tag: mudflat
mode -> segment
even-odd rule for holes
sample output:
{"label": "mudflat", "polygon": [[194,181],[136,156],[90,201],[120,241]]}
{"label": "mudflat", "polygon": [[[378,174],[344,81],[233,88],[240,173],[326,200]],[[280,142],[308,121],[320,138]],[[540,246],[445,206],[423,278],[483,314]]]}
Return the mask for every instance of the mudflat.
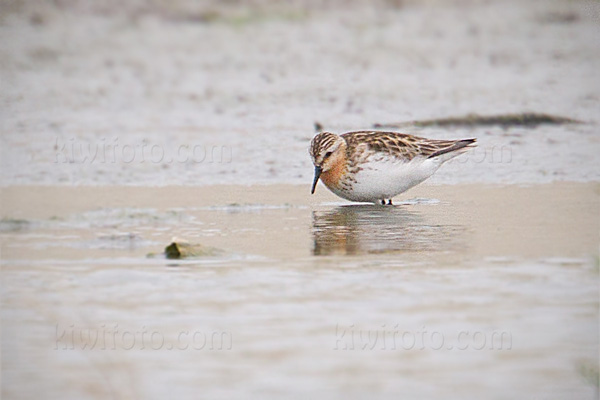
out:
{"label": "mudflat", "polygon": [[[347,235],[359,252],[372,250],[368,245],[362,250],[361,241],[381,242],[377,247],[382,252],[393,250],[397,243],[384,237],[415,222],[416,217],[423,225],[453,227],[452,240],[462,239],[464,246],[454,251],[475,256],[578,256],[597,253],[599,240],[600,208],[600,183],[559,183],[537,185],[423,185],[398,198],[394,207],[378,207],[354,204],[338,199],[321,186],[314,197],[310,195],[306,185],[262,185],[246,186],[224,185],[201,187],[110,187],[16,186],[2,189],[2,216],[5,226],[12,221],[30,222],[42,230],[64,229],[79,230],[81,221],[98,225],[96,232],[133,231],[144,226],[153,212],[162,226],[161,244],[175,236],[184,238],[188,233],[198,240],[223,249],[277,257],[308,256],[314,249],[315,234],[325,242],[328,232],[318,229],[325,222],[332,226],[330,233],[336,237]],[[18,256],[19,252],[5,243],[4,257]],[[330,243],[332,253],[345,253],[343,246]],[[121,226],[120,217],[133,226]],[[341,226],[345,228],[341,233],[333,230]],[[24,249],[26,255],[31,256],[31,249]],[[108,217],[104,227],[101,220]],[[203,234],[206,229],[210,230],[210,235]],[[408,233],[406,240],[413,240]],[[122,214],[115,216],[116,209]]]}
{"label": "mudflat", "polygon": [[[340,201],[322,187],[311,197],[308,185],[176,187],[98,187],[16,186],[2,188],[2,337],[3,367],[3,394],[7,396],[59,395],[68,398],[116,393],[125,396],[190,396],[200,391],[208,397],[235,396],[241,393],[283,395],[291,391],[305,397],[335,388],[335,397],[373,395],[386,398],[400,392],[414,396],[484,396],[492,391],[508,398],[534,394],[553,399],[575,394],[579,398],[592,398],[596,392],[598,341],[598,264],[600,185],[596,183],[557,183],[538,185],[422,185],[399,197],[395,206],[358,205]],[[173,237],[220,249],[214,256],[169,261],[159,255]]]}

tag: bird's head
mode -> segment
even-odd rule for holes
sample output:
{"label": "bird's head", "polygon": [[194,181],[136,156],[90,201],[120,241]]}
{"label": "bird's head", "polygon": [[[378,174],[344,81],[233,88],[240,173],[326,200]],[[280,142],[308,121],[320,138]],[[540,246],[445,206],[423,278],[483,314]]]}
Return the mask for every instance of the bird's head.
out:
{"label": "bird's head", "polygon": [[343,160],[345,156],[346,146],[346,142],[341,136],[328,132],[321,132],[312,139],[309,151],[313,163],[315,167],[315,173],[311,193],[314,193],[321,173],[326,172]]}

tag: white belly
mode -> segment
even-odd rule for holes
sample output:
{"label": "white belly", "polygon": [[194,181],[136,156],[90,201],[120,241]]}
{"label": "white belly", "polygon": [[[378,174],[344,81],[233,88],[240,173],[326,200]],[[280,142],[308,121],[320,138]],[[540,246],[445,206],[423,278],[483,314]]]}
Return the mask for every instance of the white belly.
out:
{"label": "white belly", "polygon": [[356,174],[355,178],[356,182],[352,184],[352,190],[333,190],[336,194],[351,201],[368,202],[372,202],[377,203],[384,199],[390,199],[399,194],[422,182],[429,177],[438,169],[441,164],[440,159],[433,159],[417,157],[408,162],[405,162],[390,158],[381,159],[376,161],[371,161],[362,165],[363,169]]}

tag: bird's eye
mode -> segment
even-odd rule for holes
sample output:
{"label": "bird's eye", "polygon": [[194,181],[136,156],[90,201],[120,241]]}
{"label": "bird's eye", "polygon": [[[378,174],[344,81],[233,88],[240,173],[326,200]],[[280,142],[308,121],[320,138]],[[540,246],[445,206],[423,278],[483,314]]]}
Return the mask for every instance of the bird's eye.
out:
{"label": "bird's eye", "polygon": [[333,154],[331,153],[333,152],[329,151],[325,153],[324,158],[327,158],[331,156]]}

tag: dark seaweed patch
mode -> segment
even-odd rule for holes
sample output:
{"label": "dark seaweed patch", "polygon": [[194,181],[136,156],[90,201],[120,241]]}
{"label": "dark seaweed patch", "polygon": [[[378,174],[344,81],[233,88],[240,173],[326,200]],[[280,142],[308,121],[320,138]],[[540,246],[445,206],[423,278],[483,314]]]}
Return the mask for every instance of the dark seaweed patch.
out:
{"label": "dark seaweed patch", "polygon": [[445,127],[468,127],[491,126],[497,125],[504,128],[515,127],[521,127],[534,128],[540,125],[545,124],[560,125],[567,124],[582,123],[579,121],[568,118],[546,114],[530,113],[521,113],[519,114],[511,114],[488,116],[483,116],[475,114],[469,114],[465,116],[423,120],[418,120],[400,123],[389,123],[381,124],[377,123],[373,125],[376,128],[400,128],[413,126],[420,127],[428,127],[432,126]]}

